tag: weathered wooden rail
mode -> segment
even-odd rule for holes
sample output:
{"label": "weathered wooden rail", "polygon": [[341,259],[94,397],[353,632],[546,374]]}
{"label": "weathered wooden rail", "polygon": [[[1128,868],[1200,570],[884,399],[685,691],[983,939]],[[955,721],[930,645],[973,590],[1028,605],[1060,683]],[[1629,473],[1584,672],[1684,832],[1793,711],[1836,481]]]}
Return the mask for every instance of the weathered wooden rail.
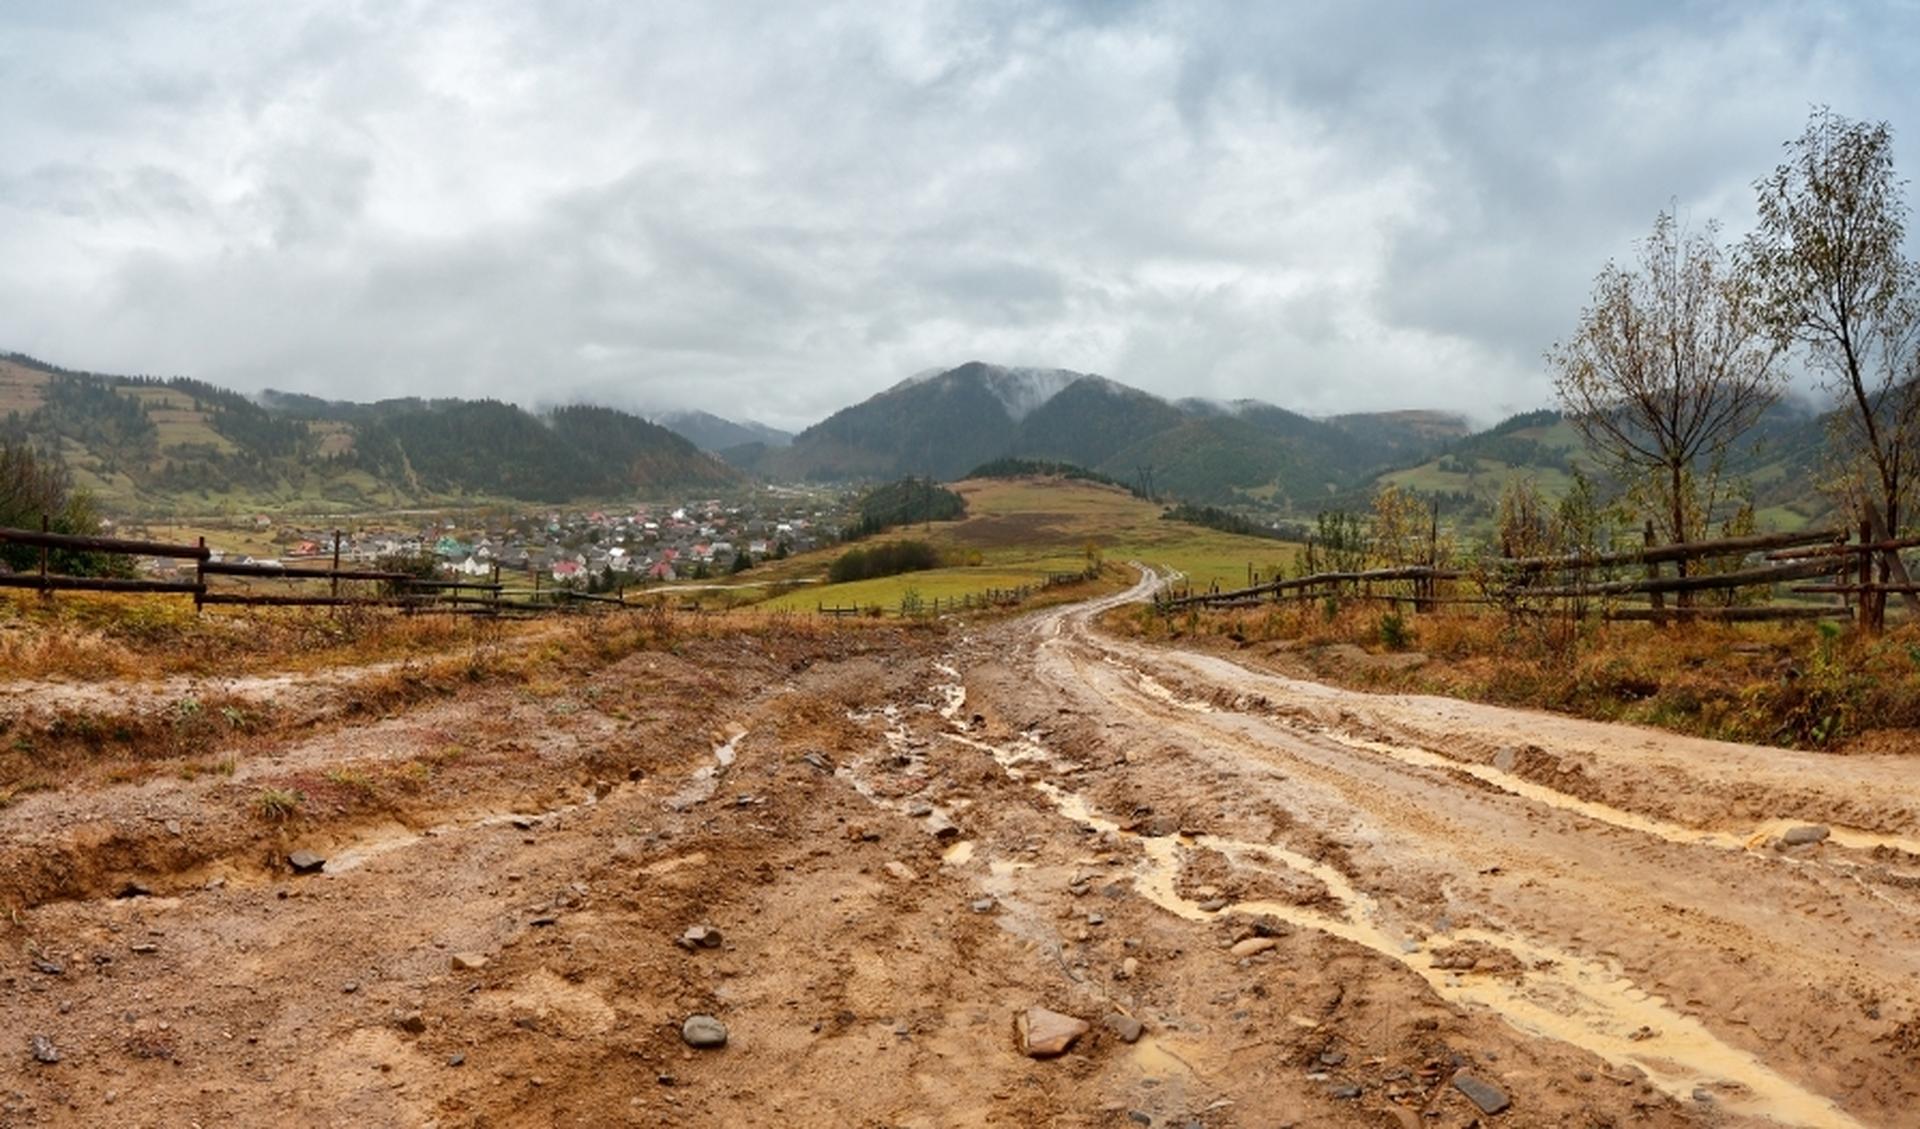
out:
{"label": "weathered wooden rail", "polygon": [[[1910,580],[1898,554],[1920,545],[1920,537],[1889,538],[1870,517],[1852,542],[1846,530],[1828,529],[1753,535],[1666,545],[1653,545],[1651,527],[1644,531],[1649,544],[1636,549],[1526,558],[1484,558],[1464,567],[1410,565],[1320,572],[1223,591],[1167,593],[1155,600],[1159,609],[1246,607],[1290,600],[1377,600],[1411,604],[1417,612],[1445,604],[1482,604],[1521,610],[1594,611],[1608,619],[1656,622],[1705,619],[1748,621],[1826,618],[1856,619],[1870,631],[1882,627],[1886,597],[1902,596],[1910,612],[1920,617],[1920,585]],[[1839,596],[1840,602],[1767,605],[1733,601],[1741,595],[1769,598],[1783,589],[1792,596]],[[1726,594],[1726,601],[1699,605],[1696,596]],[[1643,599],[1647,606],[1617,606],[1622,601]]]}
{"label": "weathered wooden rail", "polygon": [[[423,577],[408,572],[340,566],[340,535],[336,533],[331,565],[264,563],[217,560],[202,538],[194,545],[51,532],[45,519],[39,531],[0,527],[0,542],[39,549],[37,569],[23,572],[0,572],[0,588],[36,590],[49,596],[58,591],[78,591],[191,596],[196,606],[319,607],[394,607],[413,613],[497,614],[503,612],[552,612],[599,604],[627,605],[622,597],[551,588],[542,594],[536,582],[531,598],[508,598],[496,565],[491,582]],[[125,575],[66,575],[50,569],[55,553],[193,561],[192,579],[163,579]],[[243,581],[326,582],[326,591],[256,591],[250,587],[222,588],[210,584],[210,577]],[[360,591],[343,593],[342,584],[363,586]]]}

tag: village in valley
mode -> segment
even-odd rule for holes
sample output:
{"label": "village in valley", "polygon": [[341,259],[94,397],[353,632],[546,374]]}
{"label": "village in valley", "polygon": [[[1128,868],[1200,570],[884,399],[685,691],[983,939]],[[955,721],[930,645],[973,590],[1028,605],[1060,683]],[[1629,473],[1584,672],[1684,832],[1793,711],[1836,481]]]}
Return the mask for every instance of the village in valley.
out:
{"label": "village in valley", "polygon": [[[205,534],[212,560],[268,566],[330,560],[364,565],[404,558],[432,557],[448,579],[503,577],[544,586],[608,591],[643,585],[725,578],[763,561],[821,548],[837,541],[850,501],[834,494],[781,487],[732,498],[715,497],[593,506],[366,516],[339,519],[282,517],[262,513],[215,524]],[[191,562],[148,557],[138,564],[143,573],[164,579]],[[128,524],[120,532],[146,532],[146,526]]]}

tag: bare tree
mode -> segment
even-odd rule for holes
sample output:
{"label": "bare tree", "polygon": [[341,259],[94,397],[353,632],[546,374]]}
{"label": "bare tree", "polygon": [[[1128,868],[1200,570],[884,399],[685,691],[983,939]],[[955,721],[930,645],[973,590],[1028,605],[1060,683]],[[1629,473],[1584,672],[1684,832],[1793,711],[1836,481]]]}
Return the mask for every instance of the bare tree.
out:
{"label": "bare tree", "polygon": [[1696,235],[1683,235],[1671,213],[1662,211],[1643,245],[1637,272],[1609,263],[1597,278],[1592,299],[1571,339],[1548,350],[1563,411],[1627,483],[1670,543],[1694,540],[1706,532],[1723,489],[1722,469],[1729,447],[1779,395],[1783,380],[1762,309],[1741,268],[1717,245],[1715,225]]}
{"label": "bare tree", "polygon": [[1892,134],[1888,124],[1852,121],[1823,108],[1814,110],[1801,137],[1786,143],[1787,160],[1757,185],[1759,225],[1748,244],[1781,342],[1799,344],[1844,407],[1836,418],[1837,459],[1842,466],[1841,493],[1854,511],[1892,536],[1911,520],[1916,487],[1920,482],[1920,269],[1902,253],[1907,208],[1893,167]]}

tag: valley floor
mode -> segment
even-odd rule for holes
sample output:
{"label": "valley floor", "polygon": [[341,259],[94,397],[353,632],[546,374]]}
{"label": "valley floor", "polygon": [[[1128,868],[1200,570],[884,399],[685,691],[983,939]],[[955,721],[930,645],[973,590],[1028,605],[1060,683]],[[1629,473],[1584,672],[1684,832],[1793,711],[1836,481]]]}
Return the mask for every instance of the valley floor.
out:
{"label": "valley floor", "polygon": [[[1242,668],[1224,657],[1107,637],[1090,622],[1124,595],[941,631],[735,632],[642,651],[560,684],[480,685],[361,724],[329,720],[246,757],[225,774],[28,794],[0,813],[0,985],[0,1125],[509,1125],[1896,1126],[1920,1103],[1920,802],[1905,758],[1788,753],[1439,699],[1369,695]],[[1091,1025],[1059,1058],[1023,1055],[1014,1018],[1035,1005]],[[696,1013],[726,1025],[725,1048],[692,1050],[681,1028]],[[716,946],[675,944],[700,924],[719,931]],[[318,874],[290,873],[297,850],[325,858]],[[291,813],[260,805],[265,793],[299,793]]]}

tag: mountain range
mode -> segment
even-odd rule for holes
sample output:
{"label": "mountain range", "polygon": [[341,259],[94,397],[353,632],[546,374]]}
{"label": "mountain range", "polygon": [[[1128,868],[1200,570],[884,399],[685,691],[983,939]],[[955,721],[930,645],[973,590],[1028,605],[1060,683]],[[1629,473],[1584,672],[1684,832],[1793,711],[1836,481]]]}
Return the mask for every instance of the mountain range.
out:
{"label": "mountain range", "polygon": [[1472,431],[1465,418],[1450,413],[1405,411],[1316,420],[1261,401],[1170,401],[1100,376],[1056,369],[1009,368],[976,361],[910,378],[801,432],[788,447],[728,454],[744,469],[769,478],[831,480],[928,475],[949,480],[993,459],[1012,457],[1069,462],[1164,494],[1203,501],[1260,500],[1287,510],[1308,507],[1357,484],[1384,466],[1419,460]]}
{"label": "mountain range", "polygon": [[[910,377],[795,434],[700,412],[667,413],[652,421],[609,408],[575,405],[533,413],[498,400],[396,399],[364,404],[269,391],[252,398],[194,380],[82,374],[13,353],[0,357],[0,440],[27,441],[54,456],[111,511],[156,514],[277,506],[316,510],[358,510],[491,501],[565,502],[724,489],[760,480],[852,483],[928,475],[948,481],[1002,458],[1071,463],[1169,498],[1304,518],[1326,508],[1362,509],[1378,484],[1392,481],[1439,500],[1451,520],[1484,523],[1507,481],[1531,477],[1550,497],[1568,485],[1575,470],[1603,474],[1575,430],[1554,411],[1527,412],[1478,433],[1456,413],[1410,410],[1313,418],[1258,400],[1166,399],[1094,374],[971,362]],[[1764,526],[1793,529],[1826,514],[1816,490],[1824,420],[1805,405],[1784,401],[1765,416],[1735,453],[1728,470],[1750,484]]]}

